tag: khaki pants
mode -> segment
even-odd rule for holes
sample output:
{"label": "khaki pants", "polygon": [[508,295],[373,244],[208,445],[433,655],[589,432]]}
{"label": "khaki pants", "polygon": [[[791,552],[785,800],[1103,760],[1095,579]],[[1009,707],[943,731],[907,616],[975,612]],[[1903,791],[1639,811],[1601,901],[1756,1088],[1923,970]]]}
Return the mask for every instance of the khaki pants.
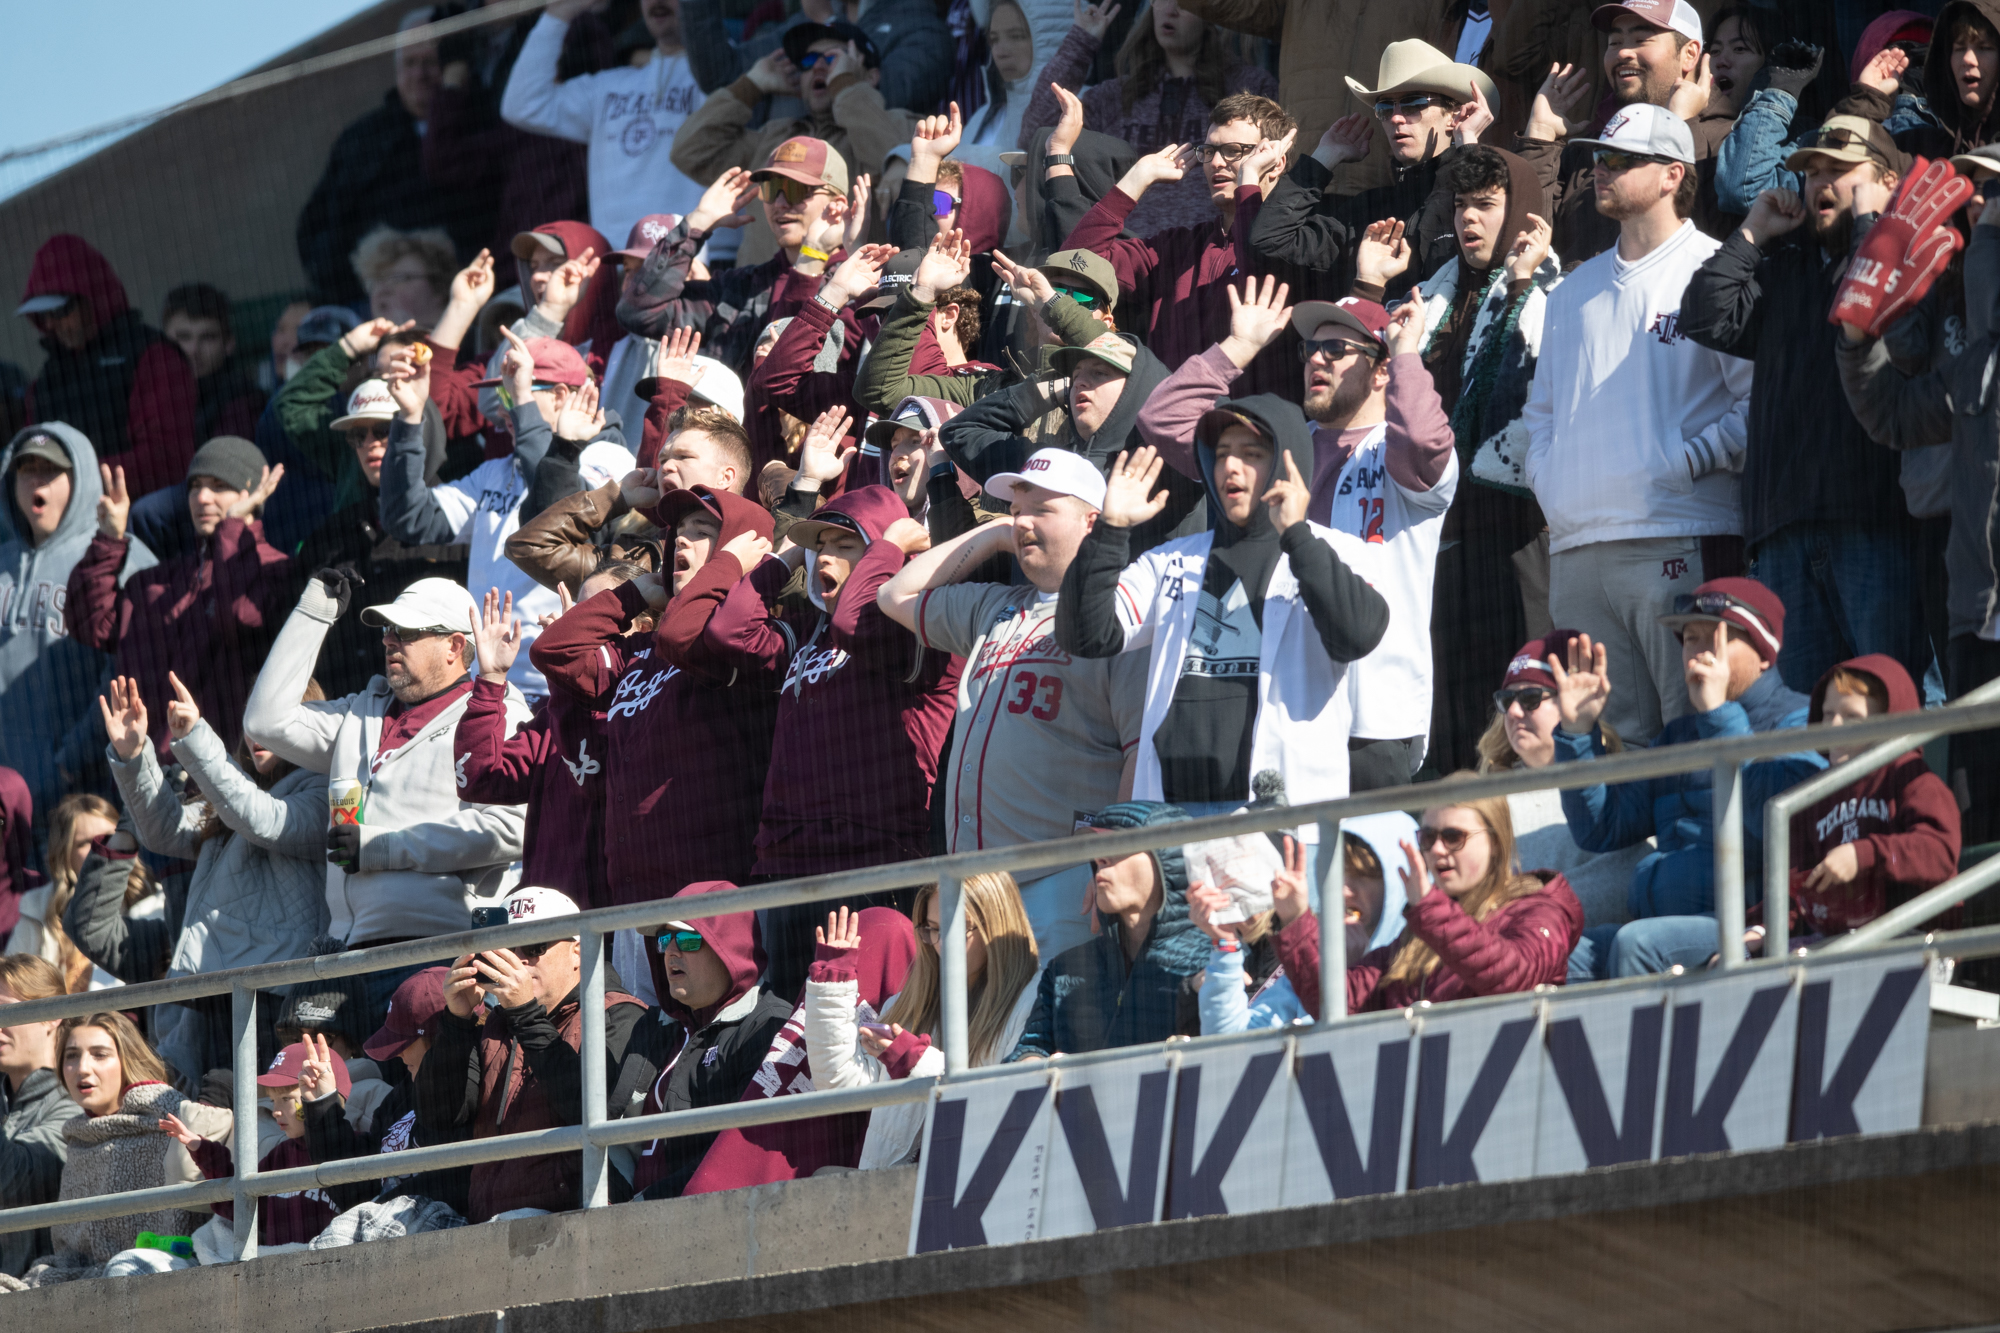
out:
{"label": "khaki pants", "polygon": [[1691,594],[1704,579],[1701,537],[1640,539],[1595,543],[1553,554],[1550,559],[1550,611],[1555,627],[1583,632],[1605,645],[1611,692],[1602,719],[1630,744],[1649,745],[1667,721],[1691,711],[1677,635],[1658,623],[1659,616],[1671,613],[1676,595]]}

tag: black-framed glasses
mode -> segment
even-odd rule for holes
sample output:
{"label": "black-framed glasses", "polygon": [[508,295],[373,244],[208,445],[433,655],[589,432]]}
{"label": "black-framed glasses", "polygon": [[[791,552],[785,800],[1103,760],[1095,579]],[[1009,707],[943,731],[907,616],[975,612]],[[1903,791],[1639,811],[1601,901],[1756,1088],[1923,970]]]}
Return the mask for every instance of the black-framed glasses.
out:
{"label": "black-framed glasses", "polygon": [[1458,828],[1438,828],[1422,826],[1418,830],[1417,843],[1420,851],[1428,851],[1435,845],[1440,844],[1447,853],[1455,853],[1461,850],[1473,835],[1487,833],[1484,828],[1473,830]]}
{"label": "black-framed glasses", "polygon": [[1623,172],[1644,164],[1655,163],[1663,163],[1668,160],[1654,155],[1634,153],[1611,149],[1599,148],[1593,154],[1594,163],[1614,172]]}
{"label": "black-framed glasses", "polygon": [[[939,925],[921,924],[914,927],[919,940],[928,944],[935,950],[940,946],[943,928]],[[968,920],[966,934],[969,942],[977,932],[977,926]]]}
{"label": "black-framed glasses", "polygon": [[1103,303],[1102,295],[1092,290],[1069,286],[1057,283],[1051,283],[1052,289],[1056,294],[1068,296],[1085,309],[1094,309]]}
{"label": "black-framed glasses", "polygon": [[1415,115],[1435,105],[1450,105],[1449,99],[1436,94],[1424,93],[1398,98],[1381,98],[1374,103],[1373,112],[1377,119],[1387,119],[1396,114]]}
{"label": "black-framed glasses", "polygon": [[1380,347],[1340,338],[1326,339],[1304,339],[1300,345],[1300,360],[1308,363],[1316,356],[1323,356],[1330,362],[1338,361],[1350,355],[1360,355],[1378,359],[1384,353]]}
{"label": "black-framed glasses", "polygon": [[1541,686],[1527,686],[1500,689],[1491,696],[1499,712],[1505,715],[1517,701],[1524,714],[1532,714],[1546,701],[1555,697],[1555,691]]}
{"label": "black-framed glasses", "polygon": [[681,930],[662,932],[657,939],[658,948],[663,953],[671,949],[682,954],[689,954],[698,952],[704,947],[705,941],[698,932]]}
{"label": "black-framed glasses", "polygon": [[1192,145],[1188,151],[1196,162],[1205,162],[1219,158],[1226,164],[1233,166],[1239,163],[1255,149],[1261,145],[1261,141],[1253,144],[1239,143],[1223,143],[1219,144],[1203,143]]}
{"label": "black-framed glasses", "polygon": [[940,218],[950,216],[958,207],[960,202],[958,197],[943,189],[933,189],[933,216]]}
{"label": "black-framed glasses", "polygon": [[823,185],[811,184],[786,177],[767,177],[759,182],[760,196],[767,203],[775,202],[781,195],[792,207],[799,207],[807,199],[825,189]]}

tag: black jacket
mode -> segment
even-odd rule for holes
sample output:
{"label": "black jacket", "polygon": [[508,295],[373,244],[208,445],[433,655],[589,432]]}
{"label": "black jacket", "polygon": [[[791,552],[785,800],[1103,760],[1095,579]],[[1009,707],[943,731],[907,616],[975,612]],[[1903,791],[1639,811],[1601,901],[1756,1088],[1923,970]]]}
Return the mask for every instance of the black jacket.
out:
{"label": "black jacket", "polygon": [[[310,1160],[317,1164],[424,1146],[415,1130],[416,1110],[415,1083],[400,1059],[392,1058],[375,1062],[391,1089],[376,1107],[369,1132],[360,1131],[347,1118],[344,1100],[336,1095],[304,1103],[302,1117]],[[458,1167],[327,1188],[325,1192],[338,1209],[345,1210],[363,1202],[408,1195],[437,1199],[463,1215],[468,1207],[470,1167]]]}
{"label": "black jacket", "polygon": [[1763,254],[1739,232],[1732,234],[1690,279],[1682,298],[1678,329],[1704,347],[1754,361],[1755,377],[1747,418],[1747,448],[1741,495],[1746,543],[1753,547],[1794,522],[1822,522],[1879,529],[1906,529],[1911,522],[1899,482],[1900,456],[1870,439],[1842,393],[1836,355],[1838,331],[1826,318],[1845,266],[1840,257],[1828,258],[1813,238],[1784,240]]}
{"label": "black jacket", "polygon": [[[0,1079],[0,1094],[7,1094],[0,1123],[0,1208],[24,1207],[57,1201],[67,1149],[63,1131],[64,1122],[83,1115],[82,1108],[69,1098],[55,1070],[43,1068],[30,1072],[18,1090],[11,1090]],[[37,1258],[55,1253],[49,1228],[0,1234],[0,1273],[20,1278]]]}
{"label": "black jacket", "polygon": [[689,324],[702,332],[703,350],[748,380],[756,341],[769,321],[775,286],[791,268],[783,250],[759,265],[726,269],[703,281],[690,278],[690,265],[710,233],[691,235],[685,218],[626,276],[615,312],[626,331],[644,338],[658,338],[674,328]]}
{"label": "black jacket", "polygon": [[63,421],[81,431],[94,445],[100,458],[110,460],[133,449],[128,418],[140,364],[147,351],[166,340],[160,332],[146,325],[137,311],[127,310],[104,321],[89,344],[73,351],[50,336],[40,340],[47,357],[30,388],[37,421]]}
{"label": "black jacket", "polygon": [[[677,1111],[732,1104],[740,1100],[794,1006],[776,993],[760,989],[756,1002],[738,1017],[717,1017],[690,1036],[666,1075],[657,1081],[645,1104],[645,1113]],[[637,1172],[638,1197],[653,1199],[679,1197],[716,1137],[715,1133],[655,1140],[641,1147]],[[675,1030],[685,1035],[684,1025]]]}
{"label": "black jacket", "polygon": [[1333,174],[1310,155],[1303,156],[1279,181],[1262,205],[1250,237],[1256,252],[1276,264],[1288,266],[1293,299],[1337,299],[1347,295],[1355,279],[1354,251],[1368,225],[1381,220],[1402,219],[1413,251],[1411,267],[1387,287],[1387,300],[1397,300],[1457,255],[1452,193],[1442,185],[1442,171],[1462,150],[1455,147],[1399,173],[1395,181],[1351,196],[1326,195]]}

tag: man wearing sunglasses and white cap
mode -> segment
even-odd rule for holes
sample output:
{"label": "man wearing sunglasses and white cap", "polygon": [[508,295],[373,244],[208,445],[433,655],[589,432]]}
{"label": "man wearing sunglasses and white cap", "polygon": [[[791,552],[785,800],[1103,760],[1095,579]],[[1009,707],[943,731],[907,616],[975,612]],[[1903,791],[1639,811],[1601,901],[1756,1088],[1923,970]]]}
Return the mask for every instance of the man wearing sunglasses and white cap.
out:
{"label": "man wearing sunglasses and white cap", "polygon": [[1738,489],[1752,376],[1750,362],[1697,345],[1681,328],[1682,289],[1719,244],[1686,219],[1692,197],[1693,143],[1686,123],[1665,108],[1639,102],[1614,113],[1593,147],[1597,206],[1620,224],[1618,245],[1576,267],[1549,295],[1540,357],[1521,419],[1529,438],[1524,474],[1550,525],[1550,616],[1603,642],[1622,688],[1610,716],[1620,735],[1647,738],[1687,709],[1678,644],[1655,620],[1701,581],[1742,571]]}
{"label": "man wearing sunglasses and white cap", "polygon": [[[1571,954],[1570,981],[1661,972],[1674,965],[1697,966],[1716,951],[1712,779],[1707,769],[1626,783],[1567,789],[1560,799],[1575,844],[1587,852],[1610,852],[1655,838],[1655,849],[1638,862],[1629,891],[1630,924],[1591,928]],[[1750,578],[1722,578],[1703,583],[1659,618],[1663,629],[1678,638],[1691,714],[1668,723],[1653,748],[1806,726],[1810,701],[1786,686],[1774,667],[1785,634],[1786,606],[1771,590]],[[1603,646],[1580,634],[1568,644],[1568,663],[1549,658],[1562,718],[1553,739],[1558,763],[1584,761],[1607,752],[1600,721],[1614,692],[1615,670],[1608,669]],[[1760,899],[1764,802],[1827,766],[1820,754],[1804,751],[1749,763],[1743,769],[1742,811],[1746,902]]]}
{"label": "man wearing sunglasses and white cap", "polygon": [[1877,444],[1841,392],[1836,352],[1842,326],[1829,321],[1854,247],[1868,227],[1862,220],[1885,212],[1910,160],[1881,126],[1856,116],[1834,115],[1798,145],[1784,166],[1803,175],[1805,195],[1776,189],[1760,193],[1746,220],[1691,277],[1682,299],[1682,328],[1698,344],[1754,362],[1756,375],[1749,407],[1742,484],[1743,531],[1752,573],[1792,607],[1792,624],[1781,666],[1787,680],[1804,690],[1841,661],[1866,653],[1892,656],[1919,682],[1934,662],[1920,597],[1921,567],[1911,501],[1937,515],[1946,511],[1943,451],[1922,449],[1900,454]]}
{"label": "man wearing sunglasses and white cap", "polygon": [[[1096,521],[1106,493],[1105,476],[1082,455],[1050,447],[1035,452],[1019,470],[997,474],[986,482],[987,494],[1011,506],[1012,521],[988,523],[910,560],[877,594],[882,610],[928,645],[964,656],[944,804],[949,852],[1028,844],[1072,835],[1077,815],[1129,796],[1131,759],[1140,737],[1148,658],[1138,653],[1102,659],[1075,657],[1054,644],[1058,594],[1077,549]],[[1052,958],[1090,937],[1092,924],[1084,902],[1090,867],[1083,865],[1043,874],[1019,886],[1042,958]],[[995,556],[1014,556],[1032,588],[962,581]]]}
{"label": "man wearing sunglasses and white cap", "polygon": [[[349,697],[301,703],[329,628],[347,612],[353,587],[342,572],[326,568],[309,580],[254,685],[244,715],[244,734],[297,766],[328,775],[330,810],[327,891],[331,935],[353,948],[461,931],[471,908],[493,900],[524,844],[525,807],[472,804],[459,799],[453,735],[471,692],[473,599],[461,585],[443,578],[419,578],[390,603],[361,611],[362,623],[378,628],[386,654],[386,672]],[[420,964],[367,976],[370,998],[379,1008]],[[528,719],[528,707],[510,684],[505,705],[511,729]]]}

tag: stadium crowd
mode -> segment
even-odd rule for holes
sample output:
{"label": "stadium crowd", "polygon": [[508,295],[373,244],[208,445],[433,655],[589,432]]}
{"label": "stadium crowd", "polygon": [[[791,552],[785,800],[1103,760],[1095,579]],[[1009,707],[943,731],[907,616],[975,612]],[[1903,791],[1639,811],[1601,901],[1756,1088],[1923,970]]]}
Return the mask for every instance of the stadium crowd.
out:
{"label": "stadium crowd", "polygon": [[[1453,803],[1453,777],[1936,706],[2000,676],[2000,401],[1999,2],[1947,0],[1932,15],[1859,0],[1414,0],[939,0],[552,0],[540,15],[433,42],[413,10],[383,103],[340,133],[296,228],[308,291],[240,348],[237,306],[193,271],[151,322],[87,238],[45,237],[18,305],[47,354],[12,399],[0,589],[0,1003],[103,990],[99,1013],[0,1029],[0,1207],[230,1175],[230,1014],[223,998],[121,1012],[117,986],[649,902],[659,923],[611,940],[603,1066],[611,1115],[669,1112],[943,1071],[937,889],[705,919],[680,901],[734,886],[1075,837],[1073,866],[967,879],[968,1063],[978,1066],[1317,1019],[1320,887],[1339,871],[1352,1012],[1707,965],[1717,949],[1709,773]],[[578,938],[290,988],[259,1005],[262,1171],[580,1122],[584,1098]],[[2000,737],[1955,737],[1938,774],[1916,749],[1798,814],[1791,829],[1793,943],[1845,933],[1956,874],[1963,848],[2000,836]],[[581,1166],[561,1153],[265,1199],[261,1245],[323,1247],[578,1206]],[[671,1197],[915,1159],[920,1105],[614,1149],[613,1200]],[[228,1259],[228,1204],[0,1235],[0,1288]],[[1338,868],[1321,826],[1092,857],[1092,835],[1435,780],[1422,810],[1349,821]],[[1748,894],[1759,902],[1765,801],[1845,756],[1807,749],[1747,766],[1741,805]]]}

